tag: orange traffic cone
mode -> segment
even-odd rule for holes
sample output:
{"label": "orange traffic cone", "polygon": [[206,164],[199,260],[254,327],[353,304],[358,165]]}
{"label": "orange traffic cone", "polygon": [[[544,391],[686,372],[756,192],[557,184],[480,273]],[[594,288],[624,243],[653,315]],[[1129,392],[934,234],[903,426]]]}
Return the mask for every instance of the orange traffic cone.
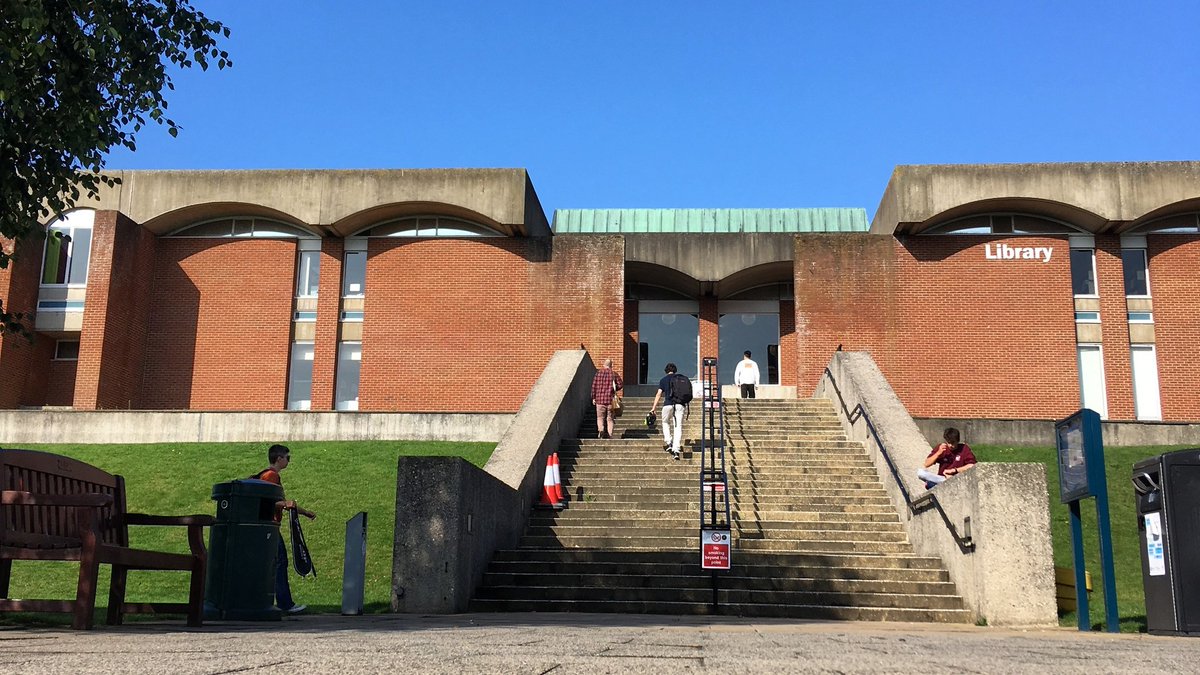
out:
{"label": "orange traffic cone", "polygon": [[553,460],[553,456],[547,458],[547,463],[544,476],[543,489],[540,500],[537,506],[541,508],[550,508],[559,509],[561,506],[556,487],[555,480],[555,474]]}
{"label": "orange traffic cone", "polygon": [[565,505],[566,499],[566,494],[561,481],[559,461],[557,451],[551,454],[550,459],[553,469],[553,476],[555,489],[557,500],[560,506]]}

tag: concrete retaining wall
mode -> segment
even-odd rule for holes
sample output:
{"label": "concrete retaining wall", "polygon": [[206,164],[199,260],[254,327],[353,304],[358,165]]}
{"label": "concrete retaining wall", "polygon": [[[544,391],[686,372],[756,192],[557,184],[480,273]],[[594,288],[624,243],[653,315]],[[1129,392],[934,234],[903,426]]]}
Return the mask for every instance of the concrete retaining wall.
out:
{"label": "concrete retaining wall", "polygon": [[252,442],[341,440],[424,440],[430,441],[495,442],[504,435],[515,417],[511,414],[373,413],[361,412],[266,412],[40,411],[0,410],[0,445],[10,446],[31,443],[77,443]]}
{"label": "concrete retaining wall", "polygon": [[546,458],[557,449],[562,438],[575,435],[588,403],[595,367],[586,351],[556,351],[482,471],[460,458],[400,457],[397,474],[396,530],[394,535],[392,611],[411,613],[448,613],[465,611],[496,549],[515,547],[526,526],[530,509],[541,491]]}
{"label": "concrete retaining wall", "polygon": [[[928,492],[916,475],[931,447],[868,353],[836,353],[829,365],[848,411],[842,410],[828,376],[823,376],[813,396],[832,399],[850,439],[864,443],[918,554],[942,559],[970,611],[990,625],[1057,625],[1047,485],[1044,467],[1038,464],[982,464]],[[893,463],[888,463],[862,417],[851,424],[848,416],[860,403],[866,410]],[[913,514],[901,488],[923,505]],[[963,544],[969,534],[973,547]]]}
{"label": "concrete retaining wall", "polygon": [[[970,419],[942,418],[916,418],[915,422],[929,443],[940,442],[943,430],[947,427],[956,427],[962,432],[963,440],[971,444],[1012,446],[1055,447],[1054,420]],[[1200,447],[1200,423],[1146,422],[1119,422],[1107,421],[1102,423],[1103,440],[1106,446],[1192,445]]]}

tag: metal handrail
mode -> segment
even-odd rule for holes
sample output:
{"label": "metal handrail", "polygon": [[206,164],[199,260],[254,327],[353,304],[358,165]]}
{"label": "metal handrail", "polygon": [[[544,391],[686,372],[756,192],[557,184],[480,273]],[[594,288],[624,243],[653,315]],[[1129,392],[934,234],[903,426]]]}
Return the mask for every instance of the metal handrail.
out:
{"label": "metal handrail", "polygon": [[880,435],[877,431],[868,411],[861,403],[857,404],[853,411],[849,410],[842,393],[832,372],[827,366],[823,371],[832,386],[844,415],[850,425],[855,424],[860,418],[864,420],[902,495],[911,514],[916,514],[931,508],[937,509],[945,525],[963,552],[973,551],[975,547],[972,536],[968,533],[964,536],[959,533],[933,493],[929,492],[914,500],[907,489],[904,481]]}

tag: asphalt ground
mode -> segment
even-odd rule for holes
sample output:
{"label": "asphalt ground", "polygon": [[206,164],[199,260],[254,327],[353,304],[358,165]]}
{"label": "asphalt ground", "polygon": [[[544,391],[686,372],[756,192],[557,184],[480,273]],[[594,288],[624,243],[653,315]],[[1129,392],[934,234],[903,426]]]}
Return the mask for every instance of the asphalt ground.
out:
{"label": "asphalt ground", "polygon": [[575,614],[465,614],[444,616],[378,615],[362,617],[300,616],[273,623],[214,623],[192,630],[177,622],[136,623],[81,632],[55,628],[0,628],[0,673],[169,673],[175,674],[274,673],[494,673],[563,674],[711,672],[736,673],[1165,673],[1200,672],[1200,638],[1081,632],[1063,628],[1021,630],[961,625],[775,620],[733,618]]}

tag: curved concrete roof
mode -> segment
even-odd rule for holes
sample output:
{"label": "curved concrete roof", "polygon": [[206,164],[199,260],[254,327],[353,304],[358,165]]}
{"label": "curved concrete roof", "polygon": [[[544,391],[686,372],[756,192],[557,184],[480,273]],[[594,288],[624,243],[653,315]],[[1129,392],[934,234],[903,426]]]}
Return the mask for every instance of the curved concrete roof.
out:
{"label": "curved concrete roof", "polygon": [[108,171],[122,180],[118,186],[102,188],[98,199],[78,204],[84,207],[118,210],[160,236],[200,220],[241,215],[269,217],[304,227],[320,235],[346,236],[380,220],[425,213],[452,215],[480,222],[507,234],[550,236],[549,226],[525,169],[405,169],[397,170],[242,170],[220,171]]}
{"label": "curved concrete roof", "polygon": [[1119,163],[1059,163],[955,165],[903,165],[895,168],[872,222],[872,234],[914,234],[957,217],[984,212],[1024,212],[1063,220],[1095,233],[1121,233],[1150,218],[1195,210],[1200,194],[1200,162],[1127,162]]}

